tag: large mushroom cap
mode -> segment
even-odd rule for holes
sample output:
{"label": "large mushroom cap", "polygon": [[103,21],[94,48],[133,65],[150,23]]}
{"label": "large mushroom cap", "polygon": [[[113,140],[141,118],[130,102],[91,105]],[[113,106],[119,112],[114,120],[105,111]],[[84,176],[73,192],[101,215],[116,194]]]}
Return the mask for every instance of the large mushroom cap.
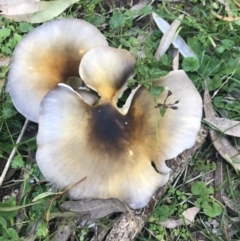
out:
{"label": "large mushroom cap", "polygon": [[[114,105],[107,92],[101,91],[104,101],[95,106],[91,106],[85,103],[80,96],[69,87],[61,85],[47,94],[41,104],[39,127],[39,132],[37,138],[38,147],[37,154],[37,162],[44,176],[51,182],[61,188],[71,187],[69,194],[72,199],[97,198],[108,198],[113,197],[118,198],[133,208],[141,208],[147,204],[155,190],[166,183],[169,178],[169,170],[165,164],[165,160],[176,156],[194,144],[200,125],[202,109],[201,99],[193,84],[183,71],[174,71],[165,77],[158,80],[155,84],[168,87],[172,94],[165,104],[173,103],[178,100],[177,109],[167,109],[165,116],[161,117],[153,98],[143,86],[137,88],[129,101],[127,110],[123,112]],[[103,89],[111,91],[115,88],[116,94],[126,83],[115,74],[117,70],[121,74],[121,68],[125,69],[125,65],[120,65],[116,68],[108,68],[111,64],[111,60],[120,57],[117,49],[110,59],[102,55],[95,64],[93,69],[105,74],[99,76],[95,73],[84,76],[84,80],[96,90],[101,90],[102,76],[110,76],[114,78],[104,78],[109,82]],[[164,103],[167,91],[156,100],[159,104]],[[126,63],[129,58],[124,54],[118,62]],[[83,182],[79,183],[83,177],[87,177]],[[100,51],[96,49],[90,52]],[[160,147],[157,140],[159,137]],[[84,66],[89,66],[84,62]]]}
{"label": "large mushroom cap", "polygon": [[[40,169],[45,177],[52,183],[61,188],[65,188],[73,186],[68,193],[72,199],[95,198],[106,198],[115,197],[125,202],[133,208],[139,208],[146,205],[156,188],[166,183],[170,175],[163,175],[157,172],[152,165],[151,160],[156,153],[157,149],[155,142],[154,124],[151,119],[149,124],[143,113],[146,109],[136,108],[137,100],[133,101],[133,106],[129,115],[125,116],[121,115],[115,108],[108,104],[99,105],[95,107],[91,107],[84,102],[79,95],[68,87],[62,85],[49,92],[43,100],[41,106],[39,124],[39,130],[37,138],[38,147],[36,159]],[[84,181],[80,183],[79,182],[83,177],[87,177]]]}
{"label": "large mushroom cap", "polygon": [[99,30],[92,25],[82,20],[74,19],[62,19],[51,21],[36,28],[24,37],[17,46],[14,52],[9,74],[7,88],[10,94],[14,104],[18,111],[27,118],[38,123],[39,108],[41,100],[49,90],[55,88],[58,83],[65,83],[70,76],[79,76],[79,66],[82,56],[91,49],[98,46],[107,46],[108,44],[105,38],[100,32]]}

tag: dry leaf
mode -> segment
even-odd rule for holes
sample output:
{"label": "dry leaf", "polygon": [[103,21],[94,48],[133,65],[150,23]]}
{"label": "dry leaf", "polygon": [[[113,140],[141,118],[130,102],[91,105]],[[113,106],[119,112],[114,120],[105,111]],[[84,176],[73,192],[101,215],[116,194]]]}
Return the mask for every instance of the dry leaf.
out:
{"label": "dry leaf", "polygon": [[[216,168],[214,173],[211,173],[215,176],[213,177],[214,181],[214,185],[215,193],[214,195],[216,200],[218,200],[221,204],[222,202],[222,197],[224,193],[224,188],[218,188],[222,186],[222,184],[227,177],[226,169],[226,163],[220,155],[219,154],[216,158]],[[210,176],[210,173],[209,174]]]}
{"label": "dry leaf", "polygon": [[239,203],[233,201],[227,197],[226,196],[222,196],[222,198],[227,207],[234,211],[234,212],[239,213],[240,211],[240,207]]}
{"label": "dry leaf", "polygon": [[10,63],[11,58],[9,57],[4,57],[0,58],[0,68],[3,66],[8,66]]}
{"label": "dry leaf", "polygon": [[60,208],[66,211],[70,211],[78,214],[88,219],[98,219],[106,216],[112,213],[117,212],[125,212],[128,210],[127,209],[124,203],[123,204],[120,200],[113,198],[109,198],[111,199],[94,199],[90,200],[74,201],[67,201],[60,205]]}
{"label": "dry leaf", "polygon": [[234,3],[239,7],[240,7],[240,3],[235,0],[233,0]]}
{"label": "dry leaf", "polygon": [[176,220],[174,219],[169,219],[163,222],[159,222],[160,225],[166,228],[172,229],[180,226],[184,225],[184,221],[181,219]]}
{"label": "dry leaf", "polygon": [[[234,146],[232,146],[228,139],[214,130],[211,129],[209,132],[213,143],[216,149],[224,159],[233,165],[236,169],[240,170],[240,154]],[[213,109],[210,96],[207,88],[207,84],[205,84],[204,103],[204,109],[206,118],[215,117],[216,117],[216,113]]]}
{"label": "dry leaf", "polygon": [[230,22],[240,20],[240,17],[224,17],[218,14],[214,11],[211,11],[212,14],[219,19],[222,20]]}
{"label": "dry leaf", "polygon": [[23,3],[6,6],[1,6],[0,9],[2,11],[1,15],[7,18],[12,19],[18,22],[25,21],[31,23],[39,23],[47,21],[52,19],[60,14],[67,8],[79,0],[59,0],[57,1],[53,1],[49,2],[45,1],[37,2]]}
{"label": "dry leaf", "polygon": [[5,82],[5,79],[0,79],[0,94],[2,90],[1,88],[4,86]]}
{"label": "dry leaf", "polygon": [[179,53],[178,49],[174,49],[174,56],[172,66],[174,71],[179,70]]}
{"label": "dry leaf", "polygon": [[184,215],[185,220],[184,220],[186,225],[187,225],[191,224],[194,220],[196,215],[200,210],[200,208],[194,207],[190,208],[189,208],[182,213],[183,217]]}
{"label": "dry leaf", "polygon": [[184,225],[188,225],[192,223],[193,223],[194,220],[196,215],[200,210],[200,208],[194,207],[190,208],[189,208],[182,213],[183,217],[183,219],[177,219],[179,220],[173,219],[168,219],[168,220],[164,222],[160,222],[159,224],[164,227],[167,228],[175,228]]}
{"label": "dry leaf", "polygon": [[160,57],[163,56],[171,44],[173,40],[177,30],[184,16],[185,15],[180,15],[177,19],[173,21],[173,22],[168,29],[164,34],[160,42],[160,44],[156,52],[155,57],[158,61]]}
{"label": "dry leaf", "polygon": [[131,7],[130,10],[134,10],[139,11],[147,5],[149,3],[146,1],[140,1],[140,2]]}
{"label": "dry leaf", "polygon": [[218,129],[222,132],[227,135],[235,136],[236,137],[240,137],[240,121],[236,121],[225,118],[213,117],[203,119],[205,120],[212,125]]}
{"label": "dry leaf", "polygon": [[[177,38],[171,43],[175,46],[174,47],[178,49],[181,54],[185,57],[197,57],[195,53],[191,50],[184,40],[178,35]],[[155,13],[153,11],[152,15],[155,22],[160,30],[165,34],[169,28],[170,26],[166,21]]]}
{"label": "dry leaf", "polygon": [[38,2],[41,0],[0,0],[0,6],[3,5],[10,5],[24,3],[29,3]]}

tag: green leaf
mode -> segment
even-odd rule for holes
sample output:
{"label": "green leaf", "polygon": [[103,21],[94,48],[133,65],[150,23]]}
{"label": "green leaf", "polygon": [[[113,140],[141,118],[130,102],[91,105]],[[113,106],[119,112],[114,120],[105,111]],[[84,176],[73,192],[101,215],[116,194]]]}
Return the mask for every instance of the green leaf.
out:
{"label": "green leaf", "polygon": [[128,48],[131,47],[131,43],[127,40],[124,38],[120,38],[119,41],[123,46]]}
{"label": "green leaf", "polygon": [[31,31],[34,27],[29,23],[25,22],[20,22],[19,25],[19,31],[22,33],[27,33]]}
{"label": "green leaf", "polygon": [[240,73],[240,65],[238,57],[237,59],[231,58],[227,58],[229,59],[225,60],[221,63],[221,67],[218,72],[218,74],[226,75],[231,74],[232,74],[234,71],[236,75],[236,73]]}
{"label": "green leaf", "polygon": [[125,24],[125,19],[123,15],[120,11],[115,11],[112,16],[109,22],[110,26],[111,29],[114,30],[124,26]]}
{"label": "green leaf", "polygon": [[197,38],[190,38],[190,36],[187,40],[189,47],[199,56],[201,56],[204,50],[203,45],[199,42]]}
{"label": "green leaf", "polygon": [[41,193],[35,197],[32,201],[33,202],[35,202],[46,197],[55,195],[63,193],[61,192],[57,193],[49,192],[43,192],[45,193]]}
{"label": "green leaf", "polygon": [[206,215],[210,217],[214,217],[218,216],[222,213],[222,209],[221,205],[216,202],[211,203],[209,202],[207,203],[205,203],[203,207],[203,210]]}
{"label": "green leaf", "polygon": [[[15,207],[16,203],[16,199],[15,198],[10,196],[4,203],[0,203],[0,216],[6,220],[10,220],[15,217],[16,217],[17,213],[17,211],[15,210],[11,210],[12,207]],[[2,209],[11,209],[7,211],[6,212],[2,212],[1,208]]]}
{"label": "green leaf", "polygon": [[12,50],[8,47],[6,46],[2,46],[1,48],[1,52],[7,55],[11,55],[12,54]]}
{"label": "green leaf", "polygon": [[7,224],[6,220],[2,217],[0,217],[0,225],[5,228],[7,228]]}
{"label": "green leaf", "polygon": [[3,28],[5,29],[1,29],[0,32],[0,43],[4,41],[2,40],[4,40],[8,37],[10,36],[11,30],[7,28]]}
{"label": "green leaf", "polygon": [[171,210],[170,210],[168,205],[161,205],[163,206],[159,206],[155,209],[154,213],[154,217],[156,217],[160,220],[158,221],[166,221],[171,214],[172,214],[172,207],[171,209]]}
{"label": "green leaf", "polygon": [[205,182],[200,181],[195,183],[194,183],[191,188],[191,191],[193,195],[204,196],[208,196],[209,194],[213,194],[213,188],[211,187],[207,188]]}
{"label": "green leaf", "polygon": [[48,234],[48,227],[46,222],[42,221],[38,227],[37,230],[37,236],[40,237],[46,237]]}
{"label": "green leaf", "polygon": [[153,10],[153,7],[150,5],[146,5],[148,6],[145,6],[141,9],[139,11],[139,15],[142,15],[151,14]]}
{"label": "green leaf", "polygon": [[221,78],[218,76],[214,76],[212,79],[210,78],[207,79],[208,89],[210,91],[212,91],[218,88],[222,83],[222,78]]}
{"label": "green leaf", "polygon": [[224,107],[224,103],[222,102],[224,102],[224,98],[222,96],[218,96],[214,98],[213,101],[214,106],[219,108],[223,108]]}
{"label": "green leaf", "polygon": [[136,46],[134,47],[138,46],[139,42],[138,41],[135,37],[131,36],[129,39],[129,41],[132,47],[133,45],[133,47]]}
{"label": "green leaf", "polygon": [[19,153],[18,155],[13,158],[15,159],[13,159],[11,164],[12,168],[20,168],[24,167],[24,162],[21,155]]}
{"label": "green leaf", "polygon": [[16,112],[13,108],[9,107],[5,107],[2,111],[2,118],[6,120],[7,119],[11,118],[17,114],[17,110]]}
{"label": "green leaf", "polygon": [[190,71],[188,72],[193,72],[199,69],[199,60],[197,58],[193,57],[187,57],[185,59],[184,57],[182,64],[183,70],[185,70],[186,72]]}
{"label": "green leaf", "polygon": [[157,97],[164,91],[164,87],[160,86],[152,86],[150,89],[149,93],[150,91],[150,93],[153,97]]}
{"label": "green leaf", "polygon": [[92,15],[94,16],[90,16],[86,18],[87,21],[97,27],[101,26],[104,22],[105,24],[106,18],[104,16],[100,15]]}
{"label": "green leaf", "polygon": [[201,198],[197,198],[197,199],[194,203],[195,206],[201,208],[202,200]]}
{"label": "green leaf", "polygon": [[161,107],[160,109],[160,113],[162,117],[165,115],[167,108],[165,107]]}
{"label": "green leaf", "polygon": [[221,40],[221,42],[222,44],[226,50],[232,50],[232,48],[234,45],[235,44],[233,40],[228,39],[225,39]]}
{"label": "green leaf", "polygon": [[20,239],[16,230],[12,228],[8,228],[7,231],[9,237],[11,237],[11,241],[19,241]]}
{"label": "green leaf", "polygon": [[217,59],[219,58],[207,56],[205,55],[201,63],[201,65],[199,69],[198,70],[199,73],[205,77],[214,76],[214,74],[218,73],[219,75],[219,71],[221,68],[222,64],[222,60]]}

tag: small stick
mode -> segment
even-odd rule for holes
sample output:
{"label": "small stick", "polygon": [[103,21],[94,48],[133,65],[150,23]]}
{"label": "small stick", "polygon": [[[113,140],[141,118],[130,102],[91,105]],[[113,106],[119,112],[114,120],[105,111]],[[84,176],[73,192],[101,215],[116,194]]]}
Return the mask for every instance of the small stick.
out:
{"label": "small stick", "polygon": [[[3,171],[0,177],[0,186],[2,186],[2,184],[6,175],[12,160],[17,150],[17,147],[15,146],[12,151],[5,166]],[[28,124],[29,120],[27,118],[26,120],[19,136],[16,142],[17,145],[21,140]]]}

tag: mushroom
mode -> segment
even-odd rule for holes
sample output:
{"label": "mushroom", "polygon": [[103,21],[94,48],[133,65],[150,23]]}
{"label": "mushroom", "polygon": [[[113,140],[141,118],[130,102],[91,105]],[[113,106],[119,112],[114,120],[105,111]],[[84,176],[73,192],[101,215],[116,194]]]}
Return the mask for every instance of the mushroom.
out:
{"label": "mushroom", "polygon": [[[64,84],[60,84],[46,95],[41,103],[37,141],[38,147],[36,159],[40,169],[46,179],[58,187],[67,189],[70,197],[74,200],[96,198],[118,198],[134,209],[141,208],[147,204],[154,192],[168,181],[171,170],[165,165],[165,160],[173,158],[186,149],[194,145],[200,126],[202,111],[202,103],[200,95],[184,71],[173,71],[153,84],[162,86],[166,89],[155,102],[153,98],[144,86],[139,86],[133,90],[123,108],[118,108],[116,103],[126,88],[128,79],[134,75],[135,59],[128,51],[109,47],[98,47],[85,54],[80,64],[80,76],[88,87],[96,91],[101,98],[95,106],[85,103],[80,95],[70,87]],[[158,107],[162,105],[168,107],[164,116],[160,116]],[[85,181],[79,181],[86,176]],[[160,142],[158,146],[157,135]]]}
{"label": "mushroom", "polygon": [[40,102],[47,92],[55,88],[58,83],[66,83],[67,79],[72,76],[79,76],[78,70],[81,59],[86,52],[95,47],[100,46],[107,46],[108,44],[105,38],[97,28],[83,20],[75,19],[61,19],[51,21],[36,28],[28,34],[20,41],[15,50],[13,56],[13,60],[10,66],[10,71],[8,77],[8,81],[7,88],[9,92],[16,109],[28,119],[37,123],[38,121]]}

